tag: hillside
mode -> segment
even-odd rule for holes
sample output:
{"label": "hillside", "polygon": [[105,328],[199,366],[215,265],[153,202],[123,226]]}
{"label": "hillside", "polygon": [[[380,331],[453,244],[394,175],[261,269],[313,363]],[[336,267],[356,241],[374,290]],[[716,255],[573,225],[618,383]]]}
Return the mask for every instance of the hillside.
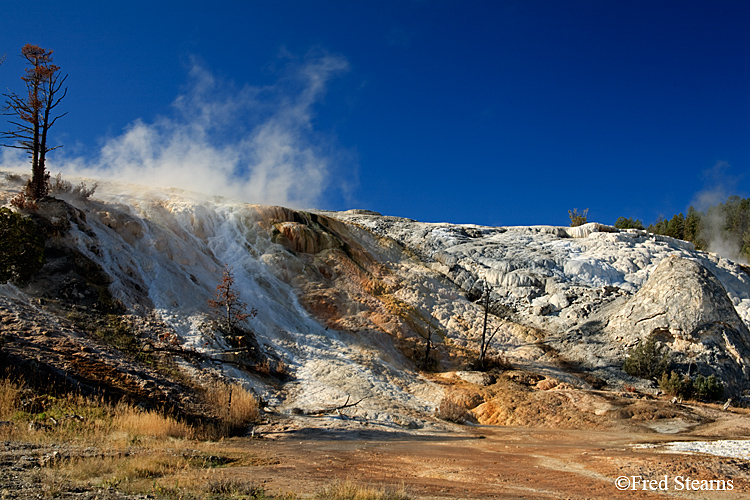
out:
{"label": "hillside", "polygon": [[[623,386],[655,394],[655,384],[623,373],[622,364],[634,347],[652,335],[669,348],[675,371],[717,377],[736,401],[750,380],[750,279],[747,268],[672,238],[591,223],[580,227],[494,227],[424,223],[362,211],[334,212],[293,210],[281,207],[253,205],[176,190],[161,190],[101,181],[89,200],[67,192],[43,201],[31,217],[46,236],[46,264],[26,285],[0,285],[0,308],[5,366],[88,393],[99,391],[151,405],[166,407],[195,419],[212,412],[189,395],[209,380],[228,377],[255,391],[272,415],[309,415],[354,402],[345,412],[351,419],[396,428],[429,428],[442,425],[433,416],[445,397],[473,412],[461,418],[489,424],[599,426],[628,403]],[[228,338],[210,328],[208,301],[214,297],[225,265],[233,270],[237,294],[257,313],[238,338]],[[481,298],[486,286],[491,290],[490,332],[496,332],[490,353],[498,366],[487,374],[469,370],[479,350],[484,314]],[[0,202],[6,206],[23,181],[3,171]],[[688,422],[698,419],[676,409],[663,417]],[[433,341],[429,363],[423,359],[428,334]],[[552,414],[532,416],[534,406]]]}

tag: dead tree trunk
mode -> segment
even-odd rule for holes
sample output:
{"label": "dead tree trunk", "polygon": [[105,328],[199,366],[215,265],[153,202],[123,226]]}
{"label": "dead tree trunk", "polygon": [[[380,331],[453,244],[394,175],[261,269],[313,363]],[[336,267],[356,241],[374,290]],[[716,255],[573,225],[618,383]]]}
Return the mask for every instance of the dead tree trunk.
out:
{"label": "dead tree trunk", "polygon": [[485,359],[490,346],[493,339],[499,330],[499,327],[495,329],[492,333],[488,335],[488,318],[491,304],[490,301],[490,297],[492,288],[485,282],[485,291],[483,299],[484,315],[479,357],[478,360],[478,368],[483,369],[485,368]]}

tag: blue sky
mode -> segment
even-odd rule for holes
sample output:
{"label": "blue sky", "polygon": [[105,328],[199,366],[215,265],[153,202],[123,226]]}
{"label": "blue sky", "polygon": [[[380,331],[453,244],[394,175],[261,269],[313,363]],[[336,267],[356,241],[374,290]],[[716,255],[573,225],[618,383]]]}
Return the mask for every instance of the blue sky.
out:
{"label": "blue sky", "polygon": [[[728,194],[750,195],[747,175],[750,159],[750,5],[745,1],[535,1],[449,1],[445,0],[305,1],[121,2],[40,0],[32,4],[39,13],[30,27],[28,2],[0,1],[4,24],[0,39],[0,55],[8,54],[0,72],[2,90],[22,92],[20,49],[27,42],[55,50],[55,61],[68,76],[69,93],[61,107],[69,113],[51,131],[55,141],[66,146],[50,154],[50,169],[122,176],[127,179],[223,193],[253,202],[333,209],[364,208],[420,220],[493,225],[568,224],[567,210],[589,208],[589,220],[612,224],[621,215],[647,222],[685,210],[692,203],[721,201]],[[15,161],[4,148],[5,163]]]}

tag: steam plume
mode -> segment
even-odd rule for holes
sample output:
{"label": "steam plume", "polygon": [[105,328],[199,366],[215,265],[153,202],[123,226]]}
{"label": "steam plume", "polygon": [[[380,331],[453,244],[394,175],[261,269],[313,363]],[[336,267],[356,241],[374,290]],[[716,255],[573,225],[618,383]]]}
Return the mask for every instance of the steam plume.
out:
{"label": "steam plume", "polygon": [[721,210],[710,210],[710,208],[726,202],[729,196],[737,193],[737,187],[741,177],[731,175],[728,171],[732,166],[728,163],[720,160],[710,169],[703,172],[704,181],[707,186],[694,196],[693,205],[700,211],[704,213],[701,222],[699,238],[708,243],[708,251],[712,252],[729,259],[741,262],[746,262],[745,258],[740,255],[742,244],[739,238],[725,230],[727,224],[726,213]]}
{"label": "steam plume", "polygon": [[69,158],[51,168],[68,174],[105,178],[162,187],[173,187],[235,198],[253,203],[303,207],[316,206],[331,183],[332,174],[343,154],[331,138],[315,130],[312,123],[315,105],[320,101],[333,77],[347,70],[348,64],[344,58],[328,55],[310,56],[300,64],[289,66],[284,75],[273,85],[262,87],[246,86],[239,88],[231,83],[218,79],[200,63],[193,61],[187,90],[175,99],[173,116],[157,118],[151,124],[139,119],[130,124],[121,135],[107,140],[95,159]]}

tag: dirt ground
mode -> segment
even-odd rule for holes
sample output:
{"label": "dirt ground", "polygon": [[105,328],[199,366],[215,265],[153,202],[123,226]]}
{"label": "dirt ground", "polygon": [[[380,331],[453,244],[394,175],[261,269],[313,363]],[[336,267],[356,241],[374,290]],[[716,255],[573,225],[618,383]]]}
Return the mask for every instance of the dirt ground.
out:
{"label": "dirt ground", "polygon": [[[385,431],[374,428],[335,430],[292,429],[268,433],[261,439],[248,440],[238,445],[267,458],[267,465],[224,470],[238,477],[251,477],[271,493],[315,491],[334,480],[351,480],[359,484],[405,486],[414,499],[566,499],[702,498],[750,498],[750,462],[736,458],[666,453],[655,448],[637,449],[634,444],[678,440],[738,438],[737,431],[744,432],[747,416],[726,417],[691,434],[670,435],[621,431],[549,430],[507,427],[457,427],[453,431],[427,434]],[[628,477],[630,488],[619,490],[615,481],[622,476]],[[633,490],[633,475],[640,478]],[[627,486],[621,478],[620,487]]]}
{"label": "dirt ground", "polygon": [[[438,426],[417,430],[401,430],[338,417],[284,417],[257,429],[253,437],[234,438],[207,445],[217,452],[249,457],[242,465],[191,471],[201,483],[221,476],[261,487],[270,495],[294,494],[304,499],[337,481],[349,481],[362,486],[404,487],[412,499],[619,499],[678,498],[695,499],[750,498],[750,460],[707,455],[668,453],[658,448],[637,448],[635,444],[683,440],[740,439],[747,434],[750,418],[746,413],[720,412],[709,407],[698,409],[712,414],[711,422],[684,433],[659,434],[626,424],[615,430],[582,430],[487,426]],[[54,463],[44,465],[59,453],[67,457],[111,455],[117,450],[75,449],[65,444],[35,445],[6,442],[0,444],[0,498],[43,498],[128,500],[160,497],[151,495],[125,495],[113,488],[66,486],[60,480],[57,489],[43,483],[53,480]]]}

